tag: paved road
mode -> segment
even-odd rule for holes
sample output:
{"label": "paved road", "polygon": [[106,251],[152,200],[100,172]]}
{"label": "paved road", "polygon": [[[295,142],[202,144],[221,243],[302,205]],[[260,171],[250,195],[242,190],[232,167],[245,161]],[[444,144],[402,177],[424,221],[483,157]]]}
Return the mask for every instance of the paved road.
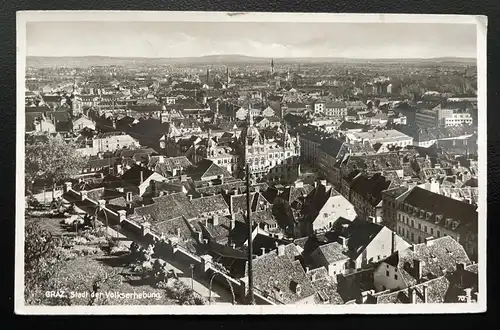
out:
{"label": "paved road", "polygon": [[[209,284],[206,280],[199,278],[196,273],[193,280],[191,277],[191,271],[187,265],[182,265],[173,261],[160,258],[167,263],[167,267],[175,271],[178,275],[180,280],[190,287],[192,286],[194,291],[195,291],[208,300],[210,295]],[[114,228],[108,227],[107,230],[109,236],[119,238],[119,243],[129,248],[132,242],[134,241],[142,247],[147,248],[147,245],[143,242],[134,234],[129,232],[122,227],[118,233]],[[211,295],[212,299],[212,304],[223,305],[232,305],[232,297],[228,288],[226,288],[214,281],[212,284],[212,291]],[[86,211],[75,206],[75,211],[78,213],[86,213]]]}

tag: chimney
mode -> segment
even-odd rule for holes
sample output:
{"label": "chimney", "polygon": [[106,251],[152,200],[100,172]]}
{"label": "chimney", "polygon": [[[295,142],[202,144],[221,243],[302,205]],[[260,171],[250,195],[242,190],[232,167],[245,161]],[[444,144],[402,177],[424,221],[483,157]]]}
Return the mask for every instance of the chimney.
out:
{"label": "chimney", "polygon": [[235,221],[236,223],[235,219],[232,218],[230,221],[230,230],[233,230],[235,227]]}
{"label": "chimney", "polygon": [[227,195],[229,194],[229,190],[228,189],[224,189],[224,194]]}
{"label": "chimney", "polygon": [[127,202],[131,202],[132,200],[132,192],[127,192],[126,195],[126,200]]}
{"label": "chimney", "polygon": [[198,242],[202,243],[203,239],[203,237],[202,232],[197,232],[198,238]]}
{"label": "chimney", "polygon": [[420,259],[415,259],[413,260],[414,266],[415,278],[417,279],[417,283],[420,283],[420,281],[422,277],[422,261],[418,260]]}
{"label": "chimney", "polygon": [[140,172],[140,183],[141,185],[144,181],[144,174],[142,169]]}
{"label": "chimney", "polygon": [[261,247],[261,255],[265,255],[266,251],[265,247]]}
{"label": "chimney", "polygon": [[193,195],[189,194],[187,195],[190,201],[192,200],[192,196]]}
{"label": "chimney", "polygon": [[465,263],[461,262],[459,263],[457,263],[456,266],[456,270],[459,271],[464,271],[465,269]]}
{"label": "chimney", "polygon": [[415,289],[410,287],[409,289],[408,287],[408,292],[411,304],[416,304],[416,297],[417,299],[416,291]]}
{"label": "chimney", "polygon": [[391,234],[391,255],[394,254],[394,253],[396,249],[396,232],[392,231]]}
{"label": "chimney", "polygon": [[238,189],[234,188],[236,189],[233,189],[233,195],[238,195]]}
{"label": "chimney", "polygon": [[471,295],[472,288],[466,288],[464,289],[466,301],[467,303],[471,303],[472,301],[472,293]]}
{"label": "chimney", "polygon": [[309,266],[305,266],[305,272],[308,273],[309,273],[310,269]]}
{"label": "chimney", "polygon": [[428,303],[428,288],[426,284],[422,285],[422,294],[424,302],[424,303]]}
{"label": "chimney", "polygon": [[222,174],[218,175],[218,177],[219,181],[220,179],[221,184],[224,184],[224,176],[225,175]]}
{"label": "chimney", "polygon": [[235,249],[236,248],[236,244],[235,243],[231,243],[231,248]]}
{"label": "chimney", "polygon": [[318,184],[318,183],[316,180],[314,183],[314,188],[317,188]]}
{"label": "chimney", "polygon": [[177,228],[176,232],[177,230],[177,237],[180,237],[181,236],[181,232],[180,228]]}
{"label": "chimney", "polygon": [[342,240],[341,241],[343,249],[347,249],[348,247],[348,238],[342,236],[338,237]]}
{"label": "chimney", "polygon": [[219,219],[217,214],[214,214],[213,216],[212,223],[214,226],[218,226],[219,223]]}
{"label": "chimney", "polygon": [[117,212],[119,216],[119,223],[122,223],[125,219],[126,221],[126,211],[124,210],[118,210]]}
{"label": "chimney", "polygon": [[425,242],[427,246],[432,246],[434,243],[434,237],[432,236],[427,237],[425,238]]}
{"label": "chimney", "polygon": [[260,192],[260,186],[255,186],[254,189],[255,192],[258,193]]}
{"label": "chimney", "polygon": [[373,216],[369,216],[368,218],[368,222],[372,223],[376,223],[376,218]]}
{"label": "chimney", "polygon": [[284,256],[285,252],[285,245],[281,244],[282,245],[278,245],[278,256]]}
{"label": "chimney", "polygon": [[64,193],[65,193],[71,190],[72,188],[72,182],[65,182],[64,185]]}
{"label": "chimney", "polygon": [[160,155],[158,161],[158,163],[163,164],[165,161],[164,156]]}
{"label": "chimney", "polygon": [[326,187],[327,183],[327,180],[320,180],[320,184]]}

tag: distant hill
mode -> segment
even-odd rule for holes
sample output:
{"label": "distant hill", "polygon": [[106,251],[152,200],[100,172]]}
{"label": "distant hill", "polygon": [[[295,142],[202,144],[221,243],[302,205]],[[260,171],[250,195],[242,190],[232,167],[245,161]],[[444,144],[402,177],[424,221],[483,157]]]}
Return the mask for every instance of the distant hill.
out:
{"label": "distant hill", "polygon": [[[49,57],[27,56],[27,67],[49,67],[56,66],[75,67],[106,66],[115,65],[120,66],[154,64],[158,65],[173,64],[193,64],[197,65],[210,64],[263,64],[271,62],[271,58],[255,57],[234,54],[232,55],[211,55],[196,57],[174,58],[149,58],[92,56],[70,57]],[[443,57],[441,58],[413,59],[365,59],[343,58],[274,58],[275,63],[382,63],[464,63],[476,64],[476,58],[465,58]]]}

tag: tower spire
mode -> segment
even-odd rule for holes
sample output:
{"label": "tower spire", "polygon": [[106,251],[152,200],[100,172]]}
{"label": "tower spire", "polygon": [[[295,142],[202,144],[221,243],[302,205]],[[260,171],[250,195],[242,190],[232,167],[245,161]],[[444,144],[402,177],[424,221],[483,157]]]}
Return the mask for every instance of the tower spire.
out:
{"label": "tower spire", "polygon": [[271,59],[271,75],[274,75],[274,59]]}

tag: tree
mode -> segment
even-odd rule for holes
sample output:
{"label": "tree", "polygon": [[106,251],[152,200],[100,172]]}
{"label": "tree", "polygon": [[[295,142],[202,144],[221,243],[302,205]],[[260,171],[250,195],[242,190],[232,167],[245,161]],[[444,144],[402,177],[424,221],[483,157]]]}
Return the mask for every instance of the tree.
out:
{"label": "tree", "polygon": [[[56,289],[52,285],[51,280],[59,268],[60,264],[58,247],[62,245],[62,240],[54,236],[48,231],[41,228],[39,222],[35,220],[27,220],[25,227],[24,275],[25,301],[28,304],[48,304],[67,305],[68,303],[64,301],[65,297],[46,297],[44,292],[49,292]],[[51,303],[50,300],[60,300]]]}
{"label": "tree", "polygon": [[41,139],[31,144],[27,144],[25,148],[25,176],[28,185],[36,180],[43,180],[52,183],[55,191],[55,185],[59,182],[72,176],[80,173],[86,161],[78,152],[74,143],[68,143],[59,137],[53,137],[49,135],[46,139]]}

